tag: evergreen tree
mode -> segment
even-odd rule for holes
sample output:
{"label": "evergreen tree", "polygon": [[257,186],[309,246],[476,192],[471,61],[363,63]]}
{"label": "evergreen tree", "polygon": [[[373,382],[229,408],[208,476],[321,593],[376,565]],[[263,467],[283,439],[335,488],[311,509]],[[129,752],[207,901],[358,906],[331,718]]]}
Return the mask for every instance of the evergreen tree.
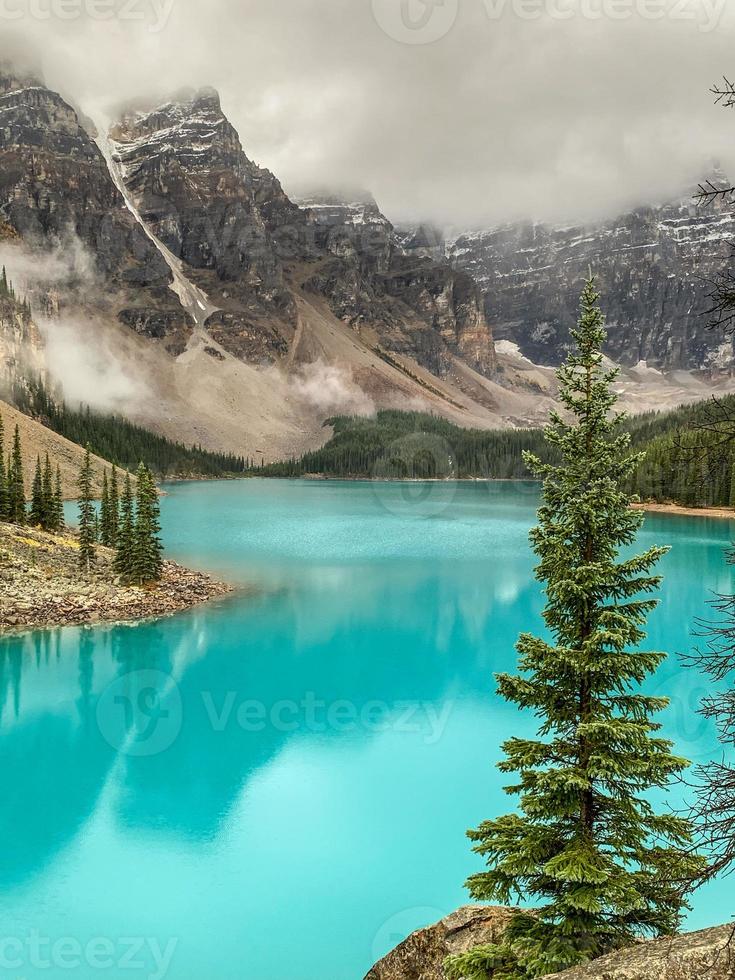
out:
{"label": "evergreen tree", "polygon": [[121,502],[116,551],[114,562],[114,569],[124,583],[130,582],[133,575],[133,555],[135,535],[135,524],[132,488],[130,474],[126,472]]}
{"label": "evergreen tree", "polygon": [[116,547],[118,534],[120,505],[117,470],[114,464],[112,467],[109,489],[109,525],[110,547]]}
{"label": "evergreen tree", "polygon": [[8,519],[9,515],[9,497],[6,466],[5,467],[4,444],[4,424],[2,416],[0,414],[0,521],[4,521]]}
{"label": "evergreen tree", "polygon": [[671,935],[681,923],[684,884],[702,863],[691,851],[690,823],[668,812],[657,815],[647,796],[650,790],[663,788],[689,764],[671,753],[672,744],[658,736],[653,717],[668,701],[639,694],[639,685],[664,661],[665,654],[637,651],[660,579],[650,573],[667,549],[655,547],[636,557],[620,559],[620,549],[633,544],[644,515],[631,509],[626,487],[640,459],[629,454],[630,437],[621,428],[623,416],[611,413],[617,399],[611,387],[618,373],[603,371],[604,322],[592,278],[585,284],[579,324],[573,335],[577,347],[559,371],[560,398],[572,422],[553,412],[545,439],[561,456],[560,464],[545,464],[529,455],[528,466],[544,480],[543,501],[531,540],[540,561],[536,575],[545,585],[547,603],[543,617],[554,642],[524,633],[518,643],[522,676],[498,675],[500,695],[542,719],[537,738],[509,738],[500,771],[518,774],[507,792],[520,794],[520,811],[485,823],[469,835],[489,869],[468,879],[473,899],[511,904],[514,898],[541,903],[533,912],[516,911],[502,944],[482,947],[448,962],[451,977],[536,978],[583,963],[649,935]]}
{"label": "evergreen tree", "polygon": [[95,529],[96,511],[92,501],[92,469],[90,448],[87,446],[78,482],[79,494],[79,568],[84,574],[89,575],[95,560]]}
{"label": "evergreen tree", "polygon": [[161,580],[163,572],[162,547],[160,536],[160,510],[156,485],[151,471],[141,462],[137,472],[137,488],[136,511],[132,571],[132,581],[138,584],[146,584]]}
{"label": "evergreen tree", "polygon": [[48,453],[46,453],[43,473],[42,484],[43,512],[43,526],[45,530],[51,531],[55,530],[54,484],[50,458]]}
{"label": "evergreen tree", "polygon": [[64,532],[66,526],[64,513],[62,483],[60,468],[57,464],[56,480],[53,503],[53,530],[58,533]]}
{"label": "evergreen tree", "polygon": [[8,465],[8,517],[10,522],[23,526],[26,522],[26,515],[25,490],[21,441],[19,428],[16,423],[12,453]]}
{"label": "evergreen tree", "polygon": [[32,495],[30,517],[31,526],[44,528],[46,523],[45,518],[45,510],[43,492],[43,481],[40,458],[38,456],[32,486]]}
{"label": "evergreen tree", "polygon": [[112,542],[111,533],[111,520],[109,490],[107,471],[105,470],[103,474],[103,481],[101,501],[99,517],[99,539],[101,544],[109,548]]}

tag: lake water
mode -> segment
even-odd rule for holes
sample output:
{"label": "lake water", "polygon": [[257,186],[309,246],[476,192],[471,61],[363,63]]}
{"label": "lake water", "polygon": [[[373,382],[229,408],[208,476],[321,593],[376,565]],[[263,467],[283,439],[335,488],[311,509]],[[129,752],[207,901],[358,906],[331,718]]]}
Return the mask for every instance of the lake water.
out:
{"label": "lake water", "polygon": [[[409,933],[466,903],[463,880],[481,866],[463,835],[466,829],[512,808],[494,766],[504,737],[533,731],[533,720],[495,698],[493,671],[514,669],[517,632],[538,627],[542,600],[526,538],[538,502],[536,487],[522,484],[384,484],[249,481],[174,485],[162,506],[168,554],[255,590],[165,621],[141,626],[54,631],[0,641],[0,977],[94,978],[98,975],[189,980],[360,980],[371,964]],[[651,620],[650,646],[674,653],[693,647],[692,628],[711,591],[732,591],[731,571],[722,556],[733,532],[730,522],[651,515],[639,542],[674,545],[662,566],[666,581],[661,606]],[[702,762],[715,748],[714,732],[693,713],[707,683],[671,658],[649,687],[673,698],[664,723],[682,753]],[[729,920],[732,881],[711,886],[698,895],[690,924],[700,927]]]}

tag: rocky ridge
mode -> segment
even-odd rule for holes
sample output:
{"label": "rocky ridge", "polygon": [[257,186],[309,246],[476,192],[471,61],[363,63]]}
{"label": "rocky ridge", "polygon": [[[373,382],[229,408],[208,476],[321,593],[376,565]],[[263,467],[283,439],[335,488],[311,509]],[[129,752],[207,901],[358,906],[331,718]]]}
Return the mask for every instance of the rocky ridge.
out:
{"label": "rocky ridge", "polygon": [[[705,208],[694,203],[692,189],[679,200],[658,206],[639,207],[611,220],[594,224],[557,227],[527,222],[450,237],[444,251],[452,265],[472,275],[483,290],[486,316],[493,325],[496,340],[516,343],[522,354],[540,365],[556,365],[563,360],[571,344],[570,332],[578,315],[579,283],[591,266],[603,296],[609,334],[607,350],[612,359],[630,368],[640,363],[662,371],[691,370],[713,373],[730,372],[735,364],[734,340],[707,328],[708,280],[724,271],[731,257],[730,243],[735,239],[735,214],[727,202],[718,201]],[[730,186],[722,171],[715,171],[709,178],[716,187]]]}
{"label": "rocky ridge", "polygon": [[294,345],[299,324],[296,297],[304,291],[326,299],[335,317],[391,352],[408,355],[437,375],[447,374],[453,356],[459,356],[481,374],[490,375],[496,366],[491,332],[483,314],[479,292],[470,278],[445,264],[406,259],[394,236],[392,225],[368,194],[353,201],[331,195],[315,195],[299,204],[290,200],[275,176],[249,160],[213,89],[193,93],[184,93],[154,110],[128,112],[111,131],[113,154],[126,188],[146,225],[187,268],[218,310],[205,323],[206,330],[228,351],[245,360],[278,362],[287,358]]}
{"label": "rocky ridge", "polygon": [[82,126],[74,109],[57,93],[47,88],[39,79],[0,71],[0,219],[12,234],[43,254],[55,253],[68,263],[64,294],[65,302],[87,304],[93,292],[95,302],[116,312],[133,305],[140,311],[166,309],[183,323],[187,320],[168,288],[172,277],[164,261],[126,207],[122,197],[110,178],[106,162],[91,137]]}

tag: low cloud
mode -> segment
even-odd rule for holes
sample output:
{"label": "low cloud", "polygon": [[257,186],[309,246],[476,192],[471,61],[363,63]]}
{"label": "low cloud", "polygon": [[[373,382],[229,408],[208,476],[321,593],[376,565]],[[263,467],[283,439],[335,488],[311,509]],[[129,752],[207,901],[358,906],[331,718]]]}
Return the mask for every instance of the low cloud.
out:
{"label": "low cloud", "polygon": [[62,317],[57,319],[42,319],[38,322],[46,344],[46,366],[52,382],[60,386],[65,402],[74,407],[83,404],[99,411],[130,413],[130,405],[139,405],[147,396],[146,386],[123,363],[111,346],[112,339],[95,324],[70,317]]}
{"label": "low cloud", "polygon": [[23,245],[3,244],[0,248],[0,264],[6,267],[8,276],[20,295],[39,293],[56,288],[69,288],[92,284],[96,283],[95,258],[75,233],[71,229],[53,249],[30,249]]}
{"label": "low cloud", "polygon": [[377,409],[373,401],[359,386],[354,380],[351,372],[345,368],[318,361],[303,368],[301,372],[292,382],[293,393],[309,406],[326,415],[345,414],[367,416],[374,415]]}

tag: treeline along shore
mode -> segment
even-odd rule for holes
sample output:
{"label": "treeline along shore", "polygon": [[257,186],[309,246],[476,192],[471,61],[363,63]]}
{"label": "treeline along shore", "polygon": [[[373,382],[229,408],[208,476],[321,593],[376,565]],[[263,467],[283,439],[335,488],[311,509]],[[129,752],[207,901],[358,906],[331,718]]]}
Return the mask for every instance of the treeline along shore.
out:
{"label": "treeline along shore", "polygon": [[[527,480],[532,478],[525,461],[528,452],[547,462],[554,462],[554,450],[545,442],[543,429],[466,430],[444,419],[423,413],[385,410],[372,417],[337,416],[324,422],[334,433],[321,449],[287,461],[247,470],[252,475],[287,478],[406,480]],[[729,516],[735,505],[735,394],[659,413],[651,413],[630,417],[623,424],[624,431],[630,432],[632,450],[641,454],[641,463],[631,477],[628,489],[640,499],[641,505],[654,510],[669,509],[671,513],[698,514],[710,508],[715,516]]]}

